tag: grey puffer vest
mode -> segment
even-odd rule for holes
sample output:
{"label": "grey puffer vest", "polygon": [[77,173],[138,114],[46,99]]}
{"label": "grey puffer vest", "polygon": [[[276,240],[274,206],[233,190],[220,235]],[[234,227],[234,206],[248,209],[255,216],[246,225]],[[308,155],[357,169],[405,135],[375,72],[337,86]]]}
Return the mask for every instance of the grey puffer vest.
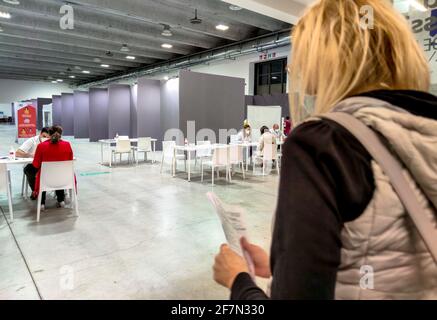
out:
{"label": "grey puffer vest", "polygon": [[[377,163],[373,162],[372,167],[375,180],[375,191],[373,197],[364,213],[355,221],[345,224],[342,233],[341,265],[337,274],[336,299],[437,299],[437,266],[388,179]],[[437,223],[437,121],[412,115],[381,100],[360,97],[344,100],[334,110],[349,112],[384,137],[388,146],[404,165],[404,173],[413,188],[423,207],[425,213],[429,218],[430,223]]]}

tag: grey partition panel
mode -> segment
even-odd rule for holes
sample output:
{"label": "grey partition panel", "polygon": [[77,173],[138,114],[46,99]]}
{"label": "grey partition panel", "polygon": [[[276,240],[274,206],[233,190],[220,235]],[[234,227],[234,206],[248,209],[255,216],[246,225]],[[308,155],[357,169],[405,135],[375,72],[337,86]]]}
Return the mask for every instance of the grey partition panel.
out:
{"label": "grey partition panel", "polygon": [[[287,94],[271,94],[273,95],[253,96],[247,96],[250,98],[246,98],[246,101],[247,105],[271,106],[281,106],[282,108],[282,116],[285,117],[290,115],[289,99],[289,95]],[[252,103],[247,103],[249,101]]]}
{"label": "grey partition panel", "polygon": [[[158,80],[152,80],[143,78],[138,80],[137,120],[137,131],[139,137],[146,137],[159,138],[161,141],[161,82]],[[166,94],[170,94],[170,91],[166,91]]]}
{"label": "grey partition panel", "polygon": [[89,93],[89,127],[90,141],[95,142],[101,139],[109,139],[108,130],[108,90],[99,88],[90,88]]}
{"label": "grey partition panel", "polygon": [[52,99],[46,98],[38,98],[37,101],[37,111],[38,115],[37,120],[37,124],[38,130],[41,130],[43,125],[43,106],[52,103]]}
{"label": "grey partition panel", "polygon": [[245,83],[244,79],[199,73],[186,71],[181,71],[180,76],[180,126],[186,135],[187,121],[196,121],[196,132],[202,129],[210,129],[214,131],[218,138],[219,129],[241,129],[244,120],[245,98]]}
{"label": "grey partition panel", "polygon": [[69,93],[62,93],[61,97],[62,101],[62,112],[61,123],[63,130],[63,135],[68,136],[73,136],[74,134],[74,98],[73,94]]}
{"label": "grey partition panel", "polygon": [[129,136],[131,132],[130,128],[131,114],[130,110],[131,108],[131,89],[129,85],[114,84],[109,86],[108,91],[108,129],[109,137],[115,137],[117,134],[122,135]]}
{"label": "grey partition panel", "polygon": [[79,91],[75,91],[74,94],[74,134],[75,138],[89,138],[89,96],[88,92]]}
{"label": "grey partition panel", "polygon": [[131,87],[131,98],[130,119],[130,137],[135,138],[139,137],[138,136],[138,120],[137,116],[138,100],[138,85],[136,84]]}
{"label": "grey partition panel", "polygon": [[[161,133],[158,139],[162,141],[167,131],[173,129],[179,129],[180,117],[180,92],[179,79],[172,79],[162,83],[161,92]],[[178,143],[184,142],[180,140],[183,138],[177,138]],[[157,146],[161,147],[162,143]]]}
{"label": "grey partition panel", "polygon": [[61,96],[54,96],[52,97],[53,101],[53,105],[52,109],[53,115],[53,125],[61,125],[62,123],[62,101]]}

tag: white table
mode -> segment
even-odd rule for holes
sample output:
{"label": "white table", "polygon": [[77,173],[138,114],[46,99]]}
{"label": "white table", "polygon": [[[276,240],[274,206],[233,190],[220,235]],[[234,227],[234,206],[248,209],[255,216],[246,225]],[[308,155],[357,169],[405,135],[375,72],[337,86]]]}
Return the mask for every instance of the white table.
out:
{"label": "white table", "polygon": [[[237,145],[241,146],[247,150],[245,151],[246,157],[246,171],[248,171],[249,167],[249,163],[251,162],[250,153],[250,148],[258,149],[259,143],[257,142],[243,142],[239,143],[237,142],[233,142],[235,143],[230,143],[230,145]],[[282,146],[284,143],[284,141],[277,141],[277,145],[280,146],[280,149],[282,153]]]}
{"label": "white table", "polygon": [[[101,139],[103,140],[99,140],[99,142],[101,145],[101,163],[99,164],[103,165],[104,164],[103,160],[104,156],[104,145],[108,145],[110,150],[111,145],[116,144],[116,139]],[[157,139],[151,139],[154,158],[155,158],[156,146]],[[109,155],[109,159],[108,164],[109,162],[109,167],[112,167],[112,155],[110,151]],[[138,143],[138,139],[136,138],[132,139],[130,139],[130,142],[133,143]],[[155,160],[152,161],[155,162]]]}
{"label": "white table", "polygon": [[[30,164],[33,162],[33,158],[17,158],[13,159],[0,159],[0,164],[6,164],[7,167],[11,165],[25,165]],[[22,191],[22,196],[26,196],[27,198],[28,189],[28,185],[23,185],[27,182],[26,181],[24,173],[23,172]],[[12,184],[11,180],[10,171],[11,170],[7,170],[9,178],[10,183]]]}
{"label": "white table", "polygon": [[173,172],[173,178],[176,174],[176,155],[178,151],[182,151],[187,153],[188,168],[187,169],[188,178],[188,182],[191,182],[191,153],[203,149],[215,149],[220,148],[227,147],[227,145],[219,144],[208,144],[200,145],[188,144],[190,145],[185,145],[175,146],[172,166]]}

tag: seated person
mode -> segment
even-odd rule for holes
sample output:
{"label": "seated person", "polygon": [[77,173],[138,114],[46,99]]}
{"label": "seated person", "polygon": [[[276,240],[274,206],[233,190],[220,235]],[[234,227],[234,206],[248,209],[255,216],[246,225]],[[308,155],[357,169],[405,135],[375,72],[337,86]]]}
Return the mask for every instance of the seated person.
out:
{"label": "seated person", "polygon": [[[50,137],[49,132],[49,128],[45,127],[41,131],[39,135],[29,139],[24,142],[16,152],[16,157],[21,158],[33,158],[38,145],[46,140]],[[27,178],[28,183],[33,193],[35,183],[36,175],[38,170],[31,164],[25,166],[23,171]]]}
{"label": "seated person", "polygon": [[284,124],[284,135],[288,137],[292,130],[292,124],[291,120],[289,116],[287,116],[285,121]]}
{"label": "seated person", "polygon": [[285,136],[282,131],[281,133],[280,126],[278,124],[274,124],[273,127],[273,129],[269,131],[275,136],[275,137],[277,141],[284,141],[282,140],[286,137]]}
{"label": "seated person", "polygon": [[237,141],[240,143],[248,142],[248,143],[252,142],[252,134],[251,127],[249,124],[245,124],[243,128],[238,134],[238,136]]}
{"label": "seated person", "polygon": [[[43,162],[68,161],[73,160],[73,152],[70,143],[62,140],[62,135],[63,129],[59,126],[54,126],[49,129],[50,138],[49,140],[38,145],[33,162],[33,166],[38,169],[38,173],[36,177],[35,190],[33,194],[34,197],[37,198],[39,193],[40,177],[40,169]],[[58,207],[65,207],[65,194],[64,190],[56,190],[57,203]],[[45,191],[42,195],[41,205],[42,204],[41,210],[45,210],[45,202],[46,196]]]}
{"label": "seated person", "polygon": [[257,154],[258,152],[258,156],[262,157],[263,155],[264,148],[271,144],[275,151],[277,147],[276,139],[274,135],[272,134],[267,126],[263,126],[260,130],[261,136],[259,140],[258,149]]}

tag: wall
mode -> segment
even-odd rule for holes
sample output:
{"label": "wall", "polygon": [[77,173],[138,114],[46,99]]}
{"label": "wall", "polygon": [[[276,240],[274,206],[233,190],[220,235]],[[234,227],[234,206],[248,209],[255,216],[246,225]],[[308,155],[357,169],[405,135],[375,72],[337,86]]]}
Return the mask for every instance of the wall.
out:
{"label": "wall", "polygon": [[128,85],[124,85],[114,84],[109,86],[108,91],[108,96],[109,100],[108,105],[108,127],[109,137],[112,138],[116,136],[117,134],[125,136],[130,136],[131,132],[130,126],[131,122],[131,87]]}
{"label": "wall", "polygon": [[68,86],[68,85],[60,83],[56,84],[52,84],[51,82],[33,81],[13,80],[5,79],[0,79],[0,103],[10,103],[15,101],[19,101],[28,99],[43,98],[50,98],[54,95],[59,95],[64,92],[69,93],[73,91]]}
{"label": "wall", "polygon": [[[155,137],[159,140],[162,141],[167,130],[172,129],[179,128],[179,83],[180,83],[179,79],[172,79],[162,83],[161,92],[161,133],[159,137]],[[182,143],[183,141],[178,140],[179,143]],[[159,148],[162,145],[158,144]]]}
{"label": "wall", "polygon": [[12,117],[11,107],[11,103],[0,103],[0,112],[3,112],[4,116],[10,117],[11,115]]}
{"label": "wall", "polygon": [[89,117],[90,141],[95,142],[101,139],[109,139],[108,130],[108,90],[99,88],[90,88],[89,93],[89,99],[90,119]]}
{"label": "wall", "polygon": [[53,116],[52,114],[53,120],[53,125],[62,125],[62,102],[61,97],[60,95],[56,95],[52,97],[53,103]]}
{"label": "wall", "polygon": [[132,138],[138,138],[138,117],[137,113],[138,103],[138,84],[135,84],[131,86],[130,91],[130,135],[128,135]]}
{"label": "wall", "polygon": [[[202,129],[210,129],[214,131],[218,140],[219,129],[234,129],[239,130],[242,126],[244,118],[245,101],[244,88],[244,79],[240,78],[227,77],[194,72],[181,71],[180,76],[180,127],[187,136],[187,121],[195,121],[196,132]],[[189,142],[194,142],[192,137],[188,137]]]}
{"label": "wall", "polygon": [[38,130],[41,130],[43,125],[43,106],[52,103],[52,99],[50,98],[38,98],[37,101],[37,115],[38,113],[37,126]]}
{"label": "wall", "polygon": [[161,136],[161,81],[142,78],[138,81],[137,89],[138,87],[137,106],[137,131],[139,137],[150,137],[155,138]]}
{"label": "wall", "polygon": [[79,91],[75,91],[74,94],[74,134],[75,138],[81,139],[85,138],[89,138],[89,97],[88,92]]}
{"label": "wall", "polygon": [[[235,60],[224,60],[210,63],[207,65],[201,65],[190,68],[191,71],[199,72],[218,75],[241,78],[245,78],[245,95],[252,95],[254,91],[254,65],[259,62],[263,62],[260,58],[261,53],[257,53],[236,58]],[[267,51],[267,54],[271,54],[275,53],[275,59],[286,57],[290,60],[291,45],[284,47]]]}
{"label": "wall", "polygon": [[61,123],[63,130],[63,135],[68,136],[73,136],[74,134],[74,99],[73,94],[68,93],[64,93],[61,95],[62,105],[62,110]]}

